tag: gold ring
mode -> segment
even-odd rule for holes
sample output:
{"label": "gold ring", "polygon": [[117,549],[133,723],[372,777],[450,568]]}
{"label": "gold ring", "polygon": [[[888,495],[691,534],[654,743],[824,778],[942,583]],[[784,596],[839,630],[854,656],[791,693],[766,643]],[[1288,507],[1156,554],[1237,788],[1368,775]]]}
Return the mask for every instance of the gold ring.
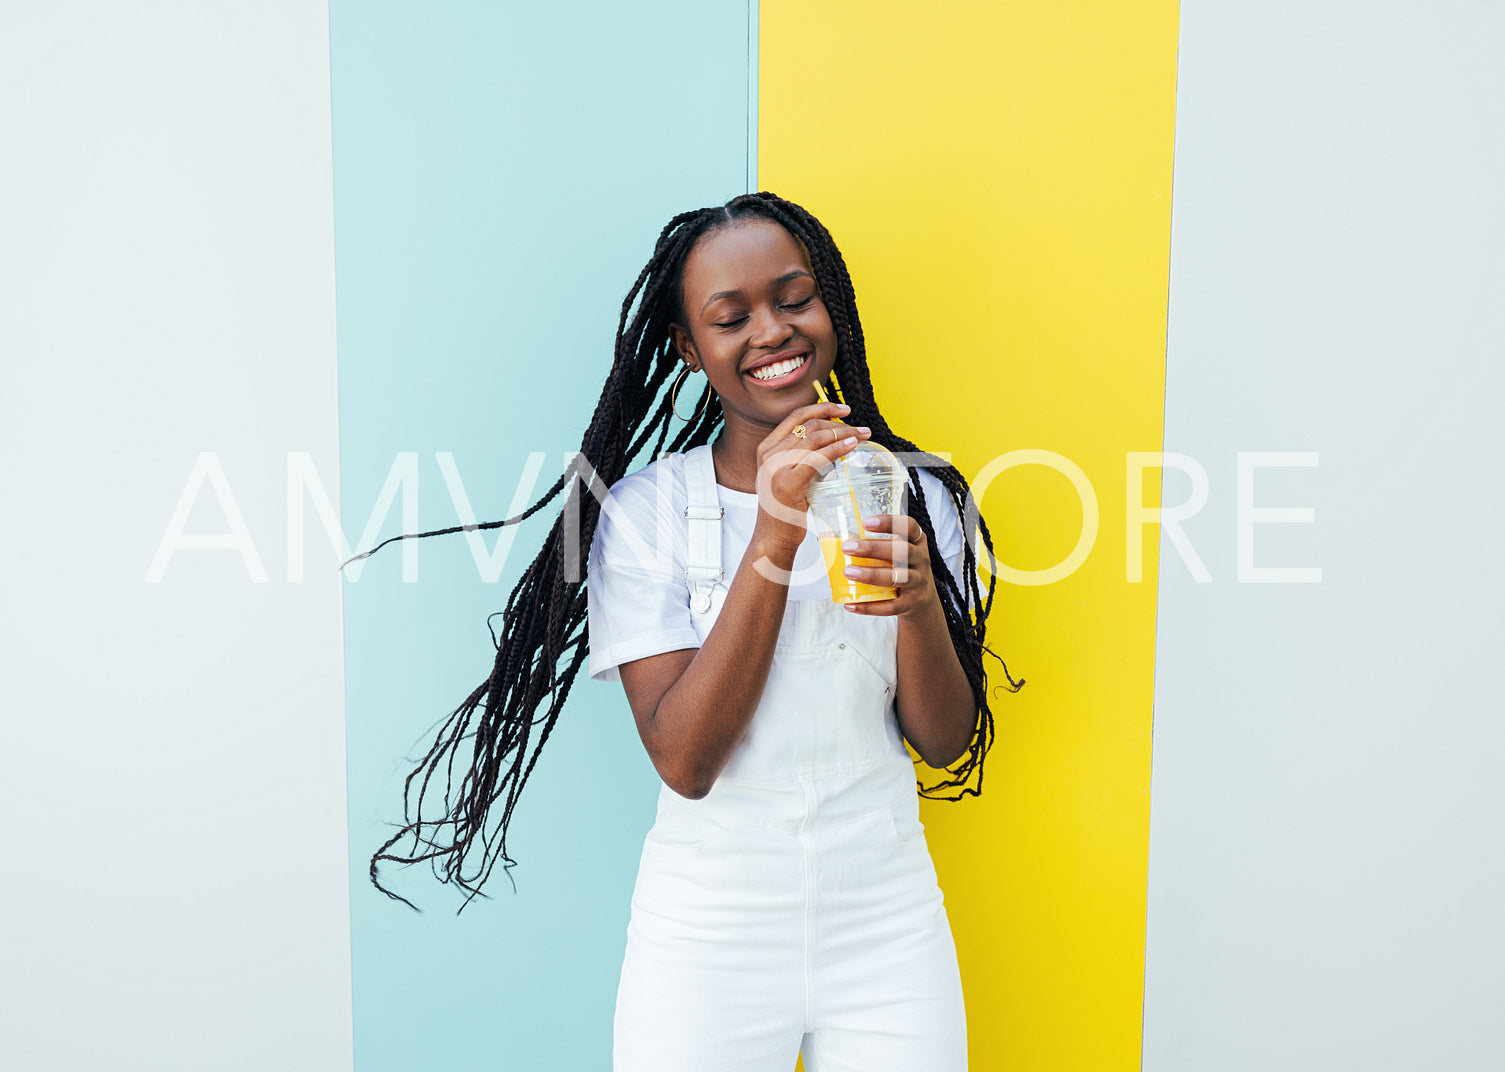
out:
{"label": "gold ring", "polygon": [[796,438],[801,439],[808,438],[804,424],[798,424],[792,429],[792,433]]}

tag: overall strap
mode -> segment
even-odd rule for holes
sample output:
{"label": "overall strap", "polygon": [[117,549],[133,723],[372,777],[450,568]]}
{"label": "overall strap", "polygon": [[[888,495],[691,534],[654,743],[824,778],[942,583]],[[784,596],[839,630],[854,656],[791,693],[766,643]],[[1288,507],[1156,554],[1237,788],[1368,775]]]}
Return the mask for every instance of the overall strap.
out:
{"label": "overall strap", "polygon": [[685,515],[687,520],[688,546],[685,575],[691,589],[691,608],[694,613],[704,614],[710,611],[712,592],[724,577],[721,561],[721,522],[724,512],[717,493],[711,446],[707,444],[690,449],[684,456],[684,468],[687,492]]}

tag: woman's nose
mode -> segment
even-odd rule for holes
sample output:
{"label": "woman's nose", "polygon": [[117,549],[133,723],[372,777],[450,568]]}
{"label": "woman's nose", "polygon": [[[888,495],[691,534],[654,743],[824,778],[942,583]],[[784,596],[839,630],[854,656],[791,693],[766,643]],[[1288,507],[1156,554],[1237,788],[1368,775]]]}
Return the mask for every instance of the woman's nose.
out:
{"label": "woman's nose", "polygon": [[775,310],[765,309],[752,314],[753,326],[752,345],[767,348],[776,347],[791,337],[794,329],[778,317]]}

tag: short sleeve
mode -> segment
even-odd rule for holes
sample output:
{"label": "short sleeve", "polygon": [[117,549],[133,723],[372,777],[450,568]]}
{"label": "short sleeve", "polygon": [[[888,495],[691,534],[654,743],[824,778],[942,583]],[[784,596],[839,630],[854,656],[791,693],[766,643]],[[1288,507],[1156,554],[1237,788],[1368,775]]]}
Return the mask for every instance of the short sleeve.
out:
{"label": "short sleeve", "polygon": [[659,488],[660,477],[669,484],[674,475],[662,460],[616,483],[603,503],[590,553],[587,578],[588,674],[595,681],[618,681],[620,664],[669,651],[700,647],[701,641],[691,621],[689,589],[683,573],[684,543],[683,525],[675,525],[671,502],[678,498],[671,487]]}
{"label": "short sleeve", "polygon": [[926,470],[919,469],[919,478],[924,492],[926,509],[934,527],[936,542],[941,554],[964,597],[966,589],[963,579],[963,559],[964,541],[960,519],[949,491],[939,479]]}

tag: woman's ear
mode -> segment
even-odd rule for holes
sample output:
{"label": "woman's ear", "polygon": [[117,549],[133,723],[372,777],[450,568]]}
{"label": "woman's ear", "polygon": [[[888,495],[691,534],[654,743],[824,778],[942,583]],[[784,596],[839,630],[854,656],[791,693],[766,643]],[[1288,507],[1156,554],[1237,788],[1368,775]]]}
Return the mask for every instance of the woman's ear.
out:
{"label": "woman's ear", "polygon": [[689,368],[691,372],[700,371],[700,363],[694,351],[694,345],[689,332],[677,324],[670,324],[669,329],[671,341],[679,357]]}

